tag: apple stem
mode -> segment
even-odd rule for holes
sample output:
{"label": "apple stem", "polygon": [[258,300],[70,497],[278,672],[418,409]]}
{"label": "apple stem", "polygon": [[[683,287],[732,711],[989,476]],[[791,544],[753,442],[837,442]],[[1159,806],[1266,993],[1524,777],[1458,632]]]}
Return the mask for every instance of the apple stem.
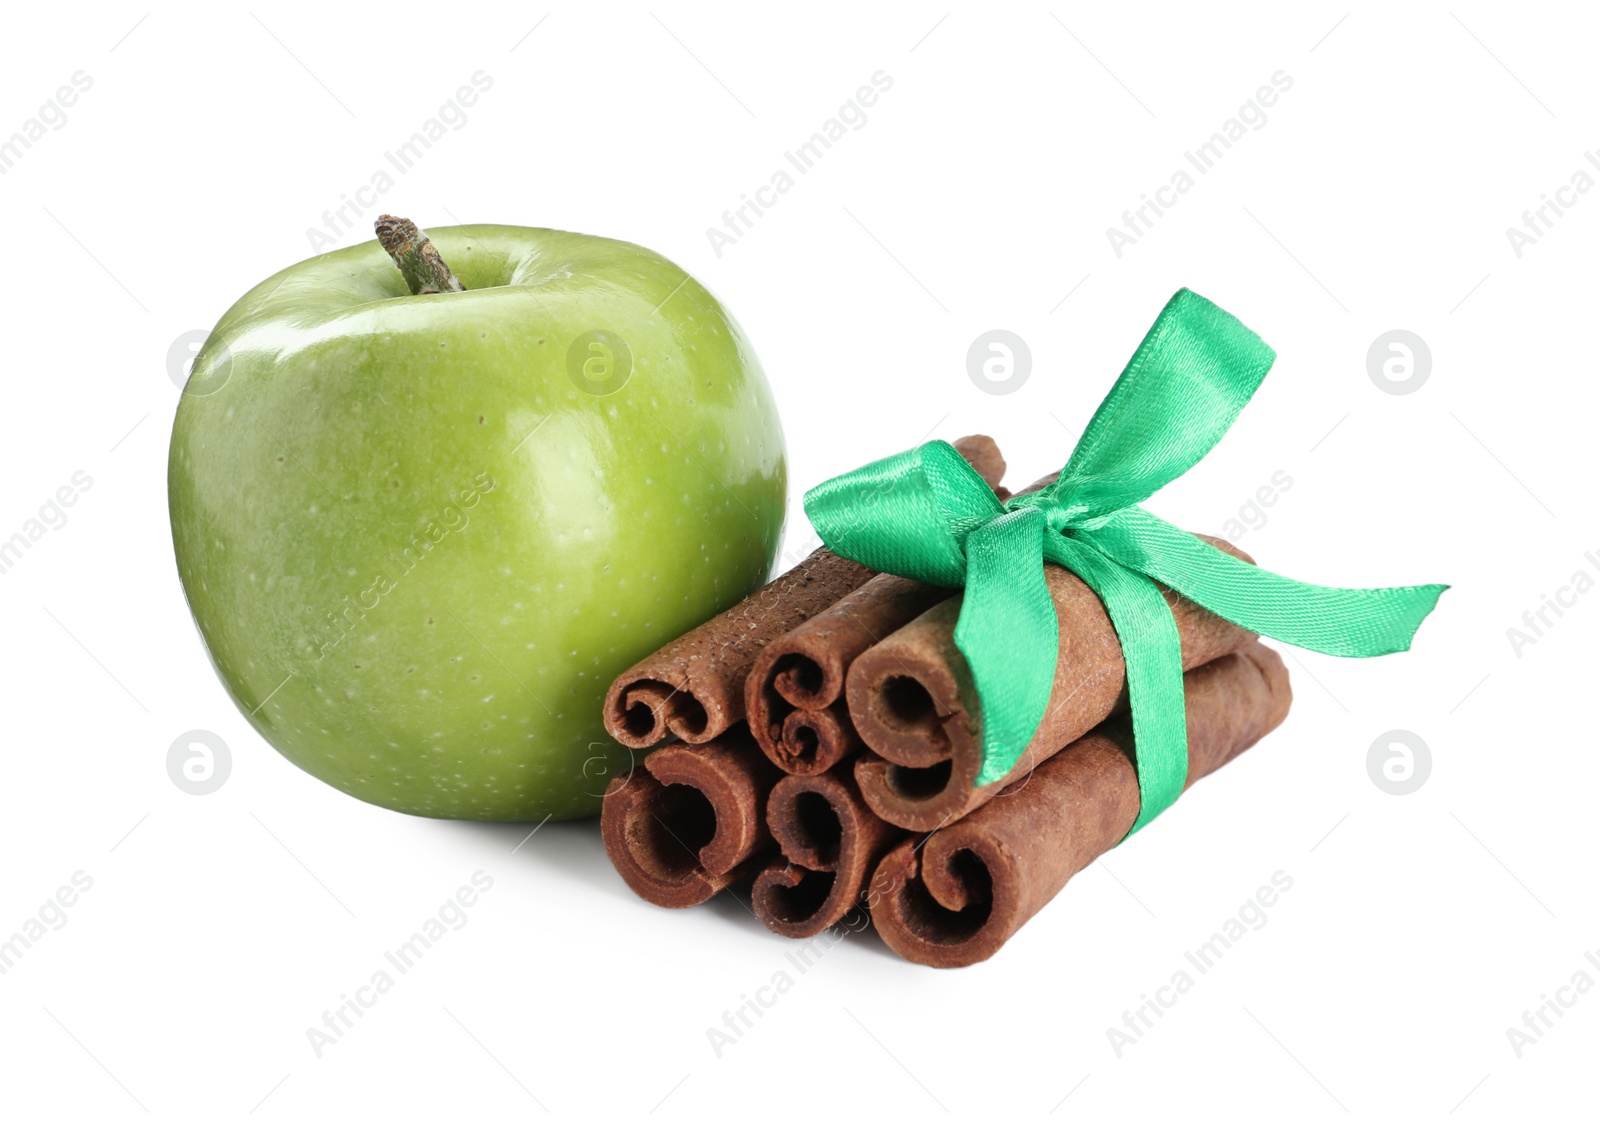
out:
{"label": "apple stem", "polygon": [[385,214],[376,219],[375,228],[379,243],[391,257],[404,278],[413,295],[463,291],[465,288],[452,272],[426,234],[410,220]]}

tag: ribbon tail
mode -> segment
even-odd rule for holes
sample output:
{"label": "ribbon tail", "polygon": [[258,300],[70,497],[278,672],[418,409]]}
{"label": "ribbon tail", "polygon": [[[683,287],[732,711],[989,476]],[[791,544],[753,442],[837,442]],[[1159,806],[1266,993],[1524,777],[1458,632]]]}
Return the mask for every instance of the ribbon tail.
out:
{"label": "ribbon tail", "polygon": [[1143,575],[1129,570],[1085,544],[1062,539],[1062,548],[1048,552],[1084,580],[1102,601],[1123,649],[1133,732],[1134,760],[1141,800],[1139,815],[1127,835],[1135,833],[1181,796],[1187,780],[1189,762],[1181,646],[1170,605],[1156,584]]}
{"label": "ribbon tail", "polygon": [[1222,617],[1262,635],[1325,654],[1349,657],[1375,656],[1408,650],[1416,632],[1448,586],[1440,584],[1384,588],[1335,588],[1297,581],[1242,562],[1139,508],[1129,508],[1085,536],[1107,556],[1166,585]]}
{"label": "ribbon tail", "polygon": [[966,588],[953,640],[969,665],[981,709],[984,754],[976,785],[986,785],[1004,778],[1023,754],[1046,711],[1054,681],[1059,642],[1057,618],[1043,572],[1044,515],[1036,509],[1009,513],[973,531],[966,539]]}

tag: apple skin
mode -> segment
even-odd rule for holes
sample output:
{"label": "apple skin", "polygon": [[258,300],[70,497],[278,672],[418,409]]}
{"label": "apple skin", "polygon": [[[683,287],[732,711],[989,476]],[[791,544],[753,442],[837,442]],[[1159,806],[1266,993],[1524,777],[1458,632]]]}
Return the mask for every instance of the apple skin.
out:
{"label": "apple skin", "polygon": [[[428,232],[466,292],[414,295],[376,241],[292,265],[254,288],[224,315],[198,354],[174,424],[169,460],[169,502],[178,571],[208,653],[231,697],[267,741],[303,770],[364,801],[417,815],[485,820],[568,818],[594,814],[609,777],[632,768],[633,755],[606,736],[599,718],[607,684],[628,665],[737,601],[766,580],[782,533],[787,485],[784,441],[773,398],[750,342],[710,292],[660,255],[626,242],[542,229],[483,225]],[[593,331],[624,340],[631,364],[586,345]]]}

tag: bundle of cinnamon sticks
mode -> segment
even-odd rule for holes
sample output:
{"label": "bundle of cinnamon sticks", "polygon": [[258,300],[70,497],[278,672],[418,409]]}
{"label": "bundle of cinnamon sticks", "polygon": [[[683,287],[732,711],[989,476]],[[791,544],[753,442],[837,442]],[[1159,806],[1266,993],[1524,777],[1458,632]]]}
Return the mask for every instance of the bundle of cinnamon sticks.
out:
{"label": "bundle of cinnamon sticks", "polygon": [[[1008,776],[976,788],[983,748],[970,671],[953,640],[961,593],[870,570],[823,548],[742,602],[627,670],[613,683],[605,702],[605,725],[616,740],[640,751],[672,738],[607,788],[601,827],[608,855],[628,885],[647,900],[668,907],[694,906],[732,885],[752,881],[751,907],[771,931],[796,938],[815,936],[864,908],[887,945],[912,962],[941,967],[965,966],[989,958],[1077,873],[1124,838],[1140,812],[1121,647],[1100,600],[1077,576],[1048,564],[1045,575],[1059,621],[1059,651],[1050,705],[1030,745]],[[1255,635],[1168,591],[1183,651],[1190,785],[1248,748],[1284,720],[1292,697],[1284,662]],[[991,438],[963,438],[954,445],[1003,499],[1005,462]],[[1249,563],[1254,561],[1225,541],[1201,537]]]}

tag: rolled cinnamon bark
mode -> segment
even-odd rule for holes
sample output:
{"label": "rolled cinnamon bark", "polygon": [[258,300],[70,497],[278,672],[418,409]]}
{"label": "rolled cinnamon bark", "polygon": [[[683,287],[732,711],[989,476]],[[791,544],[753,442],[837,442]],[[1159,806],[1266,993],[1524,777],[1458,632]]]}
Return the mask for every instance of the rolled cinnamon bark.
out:
{"label": "rolled cinnamon bark", "polygon": [[[867,582],[876,572],[820,547],[802,562],[735,605],[632,666],[613,681],[603,705],[603,726],[622,745],[643,750],[673,735],[688,743],[706,743],[745,718],[745,683],[758,654],[774,640]],[[992,438],[975,434],[953,444],[992,486],[1004,471],[1004,462]]]}
{"label": "rolled cinnamon bark", "polygon": [[[770,760],[790,774],[822,774],[863,745],[843,701],[846,671],[858,656],[935,605],[951,597],[956,591],[889,574],[880,574],[768,645],[759,655],[746,682],[745,710],[753,735]],[[998,483],[1006,467],[998,452],[962,446],[977,439],[963,439],[955,444],[1003,500],[1012,494]],[[1054,481],[1054,473],[1023,491],[1032,491]]]}
{"label": "rolled cinnamon bark", "polygon": [[[875,925],[888,946],[912,962],[938,967],[966,966],[989,958],[1076,874],[1123,839],[1138,815],[1141,800],[1131,755],[1131,728],[1125,716],[1111,722],[1039,765],[1030,777],[1017,781],[984,807],[924,840],[909,837],[890,851],[876,869],[868,895]],[[1189,746],[1187,786],[1243,752],[1284,720],[1292,697],[1286,668],[1278,655],[1258,642],[1188,673],[1184,678]]]}
{"label": "rolled cinnamon bark", "polygon": [[806,938],[823,932],[859,906],[866,881],[888,848],[908,834],[882,821],[863,803],[846,764],[823,775],[783,777],[774,788],[767,802],[767,824],[783,855],[757,876],[752,892],[752,906],[757,916],[770,930],[789,937]]}
{"label": "rolled cinnamon bark", "polygon": [[611,685],[604,704],[603,721],[608,733],[624,746],[645,749],[673,735],[687,743],[703,743],[715,738],[744,718],[744,682],[757,653],[779,635],[827,607],[872,577],[874,571],[820,547],[790,570],[719,615],[688,632],[622,673]]}
{"label": "rolled cinnamon bark", "polygon": [[746,710],[753,735],[770,760],[790,774],[823,774],[862,745],[843,700],[846,671],[859,655],[936,604],[951,597],[955,591],[888,574],[880,574],[763,649],[746,682]]}
{"label": "rolled cinnamon bark", "polygon": [[[1080,578],[1052,564],[1045,564],[1045,577],[1058,616],[1059,644],[1054,684],[1045,716],[1021,757],[1006,778],[975,788],[983,751],[970,672],[952,637],[962,604],[959,595],[939,604],[857,657],[845,677],[849,713],[861,738],[873,752],[856,760],[856,778],[866,802],[880,817],[903,828],[930,832],[980,807],[1002,789],[1126,705],[1125,668],[1120,642],[1100,600]],[[1163,588],[1177,625],[1184,669],[1192,669],[1249,644],[1256,635]],[[1224,540],[1199,537],[1249,563],[1254,560]]]}
{"label": "rolled cinnamon bark", "polygon": [[769,858],[773,842],[764,817],[766,796],[781,774],[765,757],[742,726],[703,746],[672,744],[652,752],[627,776],[612,780],[602,801],[601,830],[606,853],[627,884],[643,898],[665,908],[697,905],[758,869]]}

